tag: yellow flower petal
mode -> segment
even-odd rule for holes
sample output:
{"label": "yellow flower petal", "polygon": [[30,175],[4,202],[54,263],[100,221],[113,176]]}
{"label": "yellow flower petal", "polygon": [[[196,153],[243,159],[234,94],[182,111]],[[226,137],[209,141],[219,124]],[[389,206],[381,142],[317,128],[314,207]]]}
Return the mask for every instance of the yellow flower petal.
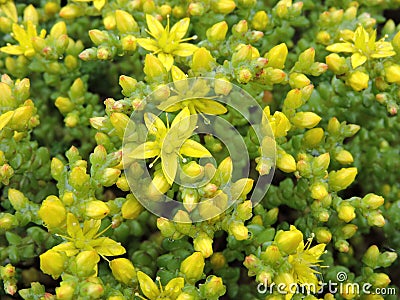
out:
{"label": "yellow flower petal", "polygon": [[72,213],[68,213],[67,218],[67,231],[69,236],[73,238],[83,238],[83,233],[78,220]]}
{"label": "yellow flower petal", "polygon": [[168,72],[170,70],[174,62],[174,59],[172,55],[170,54],[168,54],[161,52],[158,54],[158,58],[162,63]]}
{"label": "yellow flower petal", "polygon": [[18,22],[18,15],[16,7],[13,1],[7,1],[4,3],[0,4],[0,11],[3,11],[5,15],[9,18],[14,22]]}
{"label": "yellow flower petal", "polygon": [[359,26],[356,30],[354,34],[354,46],[358,49],[362,50],[364,52],[366,51],[366,47],[369,40],[369,35],[362,26]]}
{"label": "yellow flower petal", "polygon": [[66,255],[70,257],[73,256],[74,256],[79,253],[79,250],[75,248],[74,243],[72,242],[67,242],[65,243],[59,244],[52,248],[52,250],[56,251],[65,252]]}
{"label": "yellow flower petal", "polygon": [[161,160],[162,170],[165,177],[168,183],[168,184],[172,185],[174,181],[178,167],[178,158],[177,154],[173,153],[166,153],[170,151],[167,151],[174,148],[170,147],[167,147],[171,145],[166,145],[166,146],[161,152]]}
{"label": "yellow flower petal", "polygon": [[124,254],[126,251],[124,247],[120,245],[121,244],[111,239],[106,237],[102,237],[92,241],[88,243],[97,251],[99,255],[110,256],[115,256]]}
{"label": "yellow flower petal", "polygon": [[355,52],[351,57],[351,61],[353,69],[354,69],[360,66],[366,62],[367,61],[367,57],[358,52]]}
{"label": "yellow flower petal", "polygon": [[91,219],[92,220],[88,220],[84,221],[84,226],[83,224],[82,232],[86,239],[92,239],[97,233],[100,228],[101,224],[101,220],[97,220]]}
{"label": "yellow flower petal", "polygon": [[[171,125],[171,129],[178,126],[184,130],[188,130],[189,129],[190,113],[189,109],[186,106],[174,119]],[[192,132],[194,129],[193,127],[193,129]]]}
{"label": "yellow flower petal", "polygon": [[142,144],[136,147],[128,156],[129,158],[136,159],[145,159],[154,157],[160,154],[160,149],[158,143],[153,141],[149,141]]}
{"label": "yellow flower petal", "polygon": [[357,51],[351,43],[344,42],[346,43],[337,43],[330,45],[327,47],[326,48],[327,51],[334,52],[347,52],[351,53]]}
{"label": "yellow flower petal", "polygon": [[160,118],[155,115],[151,113],[147,113],[144,115],[144,119],[147,129],[148,127],[149,134],[155,135],[155,136],[159,137],[159,138],[164,136],[167,130],[163,122]]}
{"label": "yellow flower petal", "polygon": [[97,10],[101,10],[105,4],[105,0],[94,0],[93,3],[94,6]]}
{"label": "yellow flower petal", "polygon": [[155,40],[148,38],[140,38],[136,40],[139,45],[143,48],[149,51],[157,51],[159,48],[157,43]]}
{"label": "yellow flower petal", "polygon": [[151,34],[154,38],[159,39],[165,30],[161,23],[154,17],[152,15],[146,14],[146,22],[148,27]]}
{"label": "yellow flower petal", "polygon": [[14,39],[18,41],[21,45],[26,44],[26,41],[29,39],[27,34],[25,30],[19,25],[16,23],[15,22],[12,26],[13,33],[14,35]]}
{"label": "yellow flower petal", "polygon": [[223,114],[227,112],[227,110],[225,106],[218,102],[213,100],[207,99],[195,99],[197,100],[193,100],[196,110],[206,114],[215,115]]}
{"label": "yellow flower petal", "polygon": [[24,54],[24,49],[22,47],[15,45],[11,45],[9,46],[5,46],[1,48],[0,47],[0,51],[8,54],[15,55],[20,55]]}
{"label": "yellow flower petal", "polygon": [[0,116],[0,130],[2,130],[12,118],[14,114],[14,111],[9,111],[1,115]]}
{"label": "yellow flower petal", "polygon": [[179,97],[180,96],[172,96],[167,99],[167,100],[163,102],[159,105],[156,107],[159,109],[166,112],[174,112],[180,110],[181,110],[185,107],[183,104],[183,103]]}
{"label": "yellow flower petal", "polygon": [[204,146],[197,142],[193,140],[188,139],[183,143],[181,148],[180,149],[180,153],[187,156],[192,157],[200,158],[203,157],[209,157],[213,156],[211,154]]}
{"label": "yellow flower petal", "polygon": [[190,22],[190,18],[185,18],[174,24],[170,31],[170,35],[174,36],[175,41],[176,40],[180,40],[184,37],[188,30]]}
{"label": "yellow flower petal", "polygon": [[173,54],[178,56],[185,57],[192,55],[198,48],[198,47],[192,44],[188,43],[180,43],[178,47],[173,51]]}
{"label": "yellow flower petal", "polygon": [[167,284],[164,289],[165,293],[168,294],[170,299],[176,299],[179,295],[181,292],[181,290],[184,286],[184,280],[182,277],[178,277],[170,280]]}
{"label": "yellow flower petal", "polygon": [[146,274],[138,270],[137,275],[140,287],[142,292],[145,296],[146,297],[151,300],[155,299],[159,296],[160,292],[157,286],[150,277]]}

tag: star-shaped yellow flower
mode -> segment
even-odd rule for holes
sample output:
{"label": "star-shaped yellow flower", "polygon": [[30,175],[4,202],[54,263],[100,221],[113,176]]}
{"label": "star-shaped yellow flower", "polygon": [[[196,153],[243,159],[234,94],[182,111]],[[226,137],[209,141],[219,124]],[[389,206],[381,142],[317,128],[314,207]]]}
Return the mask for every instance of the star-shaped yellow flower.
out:
{"label": "star-shaped yellow flower", "polygon": [[213,115],[225,114],[227,111],[226,107],[210,98],[206,98],[210,90],[210,87],[206,80],[200,79],[196,79],[193,81],[188,80],[185,74],[176,66],[172,66],[171,73],[174,83],[174,91],[177,93],[164,101],[157,107],[161,110],[168,112],[174,112],[182,109],[186,107],[188,108],[191,114],[202,113]]}
{"label": "star-shaped yellow flower", "polygon": [[138,270],[137,275],[140,287],[142,292],[146,298],[143,297],[138,294],[134,295],[138,297],[145,300],[168,299],[175,300],[181,293],[181,291],[184,286],[184,279],[181,277],[177,277],[170,280],[164,288],[162,286],[159,282],[159,288],[156,284],[149,276],[142,272]]}
{"label": "star-shaped yellow flower", "polygon": [[165,28],[154,16],[146,14],[146,19],[148,30],[146,30],[152,38],[140,38],[136,40],[138,44],[145,49],[153,52],[153,54],[157,54],[158,58],[169,72],[174,62],[174,56],[186,57],[192,55],[197,48],[197,46],[184,42],[190,40],[197,38],[196,36],[184,39],[183,38],[187,32],[190,22],[190,18],[184,18],[178,22],[170,29],[169,20],[168,18],[167,25]]}
{"label": "star-shaped yellow flower", "polygon": [[354,69],[364,64],[368,59],[375,58],[381,58],[393,56],[396,54],[391,43],[389,42],[385,42],[383,38],[377,41],[376,40],[376,29],[370,34],[360,25],[354,33],[351,41],[345,41],[340,43],[336,43],[328,46],[326,50],[337,53],[342,52],[353,53],[351,57],[351,62]]}
{"label": "star-shaped yellow flower", "polygon": [[156,157],[154,162],[149,166],[152,166],[157,159],[161,157],[161,164],[163,173],[169,184],[173,184],[178,168],[178,161],[182,154],[191,157],[201,158],[202,157],[211,157],[210,152],[203,146],[199,143],[189,139],[196,127],[197,119],[197,115],[191,116],[188,108],[186,106],[174,119],[171,125],[171,128],[167,128],[164,124],[162,120],[152,113],[146,113],[144,117],[145,123],[149,134],[155,137],[155,141],[148,141],[136,147],[129,155],[130,158],[137,159],[144,159]]}
{"label": "star-shaped yellow flower", "polygon": [[102,221],[93,219],[85,221],[82,229],[79,222],[73,214],[69,213],[67,216],[67,230],[68,236],[60,236],[68,241],[52,248],[51,250],[64,252],[68,256],[76,256],[79,252],[89,250],[95,250],[97,254],[103,257],[106,256],[115,256],[124,254],[126,252],[125,248],[115,241],[107,237],[99,237],[103,232],[98,233]]}
{"label": "star-shaped yellow flower", "polygon": [[[26,29],[19,25],[14,23],[12,27],[14,39],[19,42],[19,45],[8,45],[1,48],[0,47],[0,51],[8,54],[15,55],[23,55],[29,58],[35,54],[35,50],[32,43],[32,39],[38,36],[35,25],[29,20],[26,25]],[[43,29],[40,33],[39,37],[44,38],[47,32]]]}

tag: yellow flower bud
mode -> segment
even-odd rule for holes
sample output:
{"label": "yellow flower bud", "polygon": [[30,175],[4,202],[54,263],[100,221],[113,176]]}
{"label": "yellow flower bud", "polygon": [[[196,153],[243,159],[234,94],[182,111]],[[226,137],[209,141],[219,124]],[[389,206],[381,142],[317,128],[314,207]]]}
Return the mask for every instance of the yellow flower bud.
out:
{"label": "yellow flower bud", "polygon": [[194,283],[200,279],[202,277],[205,264],[203,255],[199,252],[194,252],[194,253],[185,259],[181,264],[180,268],[180,272],[184,274],[185,276],[186,281],[190,283]]}
{"label": "yellow flower bud", "polygon": [[223,268],[226,264],[226,259],[222,252],[216,252],[211,256],[210,261],[210,262],[214,270],[217,270]]}
{"label": "yellow flower bud", "polygon": [[107,42],[109,40],[109,36],[107,32],[106,31],[102,31],[95,29],[93,30],[89,30],[89,36],[93,43],[97,46]]}
{"label": "yellow flower bud", "polygon": [[311,193],[311,197],[314,199],[320,200],[324,198],[324,197],[328,195],[328,192],[325,184],[321,183],[315,183],[310,187]]}
{"label": "yellow flower bud", "polygon": [[334,117],[329,120],[327,129],[330,134],[335,134],[339,132],[340,128],[340,123],[337,118]]}
{"label": "yellow flower bud", "polygon": [[204,284],[205,285],[200,285],[200,289],[203,290],[205,295],[206,299],[211,299],[224,295],[226,291],[226,288],[223,283],[222,278],[212,275],[210,276],[209,276]]}
{"label": "yellow flower bud", "polygon": [[327,55],[325,59],[329,69],[330,70],[336,74],[339,75],[346,73],[348,71],[348,67],[346,63],[346,59],[344,57],[340,57],[338,54],[334,53]]}
{"label": "yellow flower bud", "polygon": [[316,40],[317,42],[324,45],[328,45],[330,41],[331,37],[329,33],[326,31],[320,31],[317,33]]}
{"label": "yellow flower bud", "polygon": [[63,281],[60,283],[60,287],[57,287],[56,290],[57,299],[62,300],[72,300],[74,296],[75,286],[75,284],[73,284],[69,281]]}
{"label": "yellow flower bud", "polygon": [[177,231],[175,226],[173,222],[168,220],[164,218],[158,218],[157,221],[157,227],[161,232],[162,236],[167,237],[169,237],[177,239],[181,237],[182,235],[178,232]]}
{"label": "yellow flower bud", "polygon": [[133,35],[127,35],[121,39],[122,49],[126,51],[135,51],[137,46],[136,39]]}
{"label": "yellow flower bud", "polygon": [[240,68],[237,78],[238,82],[241,83],[245,84],[249,82],[252,78],[253,76],[251,72],[248,68],[242,68],[241,70]]}
{"label": "yellow flower bud", "polygon": [[[129,121],[129,117],[125,114],[116,112],[114,113],[112,113],[110,117],[111,124],[112,124],[118,137],[123,138],[125,130],[127,126]],[[119,176],[118,174],[117,178]]]}
{"label": "yellow flower bud", "polygon": [[84,187],[89,181],[90,180],[90,176],[87,174],[86,173],[86,168],[84,167],[74,167],[69,175],[69,183],[75,188],[80,189]]}
{"label": "yellow flower bud", "polygon": [[157,299],[160,293],[160,292],[157,286],[150,277],[146,274],[140,271],[137,272],[137,277],[139,282],[140,288],[142,292],[147,298],[152,299]]}
{"label": "yellow flower bud", "polygon": [[397,54],[399,54],[400,52],[400,30],[394,37],[392,41],[392,43],[393,47]]}
{"label": "yellow flower bud", "polygon": [[56,279],[63,273],[65,265],[67,258],[65,254],[61,252],[58,252],[53,250],[49,250],[44,253],[40,255],[40,269],[46,274],[50,275],[55,279]]}
{"label": "yellow flower bud", "polygon": [[154,200],[159,198],[170,189],[170,185],[162,172],[155,172],[151,184],[149,185],[147,194],[149,198]]}
{"label": "yellow flower bud", "polygon": [[237,34],[241,35],[247,32],[248,30],[248,24],[246,20],[242,20],[233,26],[232,31],[233,33],[237,33]]}
{"label": "yellow flower bud", "polygon": [[235,239],[239,241],[248,239],[249,237],[249,233],[248,228],[242,223],[244,222],[232,222],[229,227],[229,231],[235,238]]}
{"label": "yellow flower bud", "polygon": [[356,72],[351,73],[349,77],[348,76],[347,84],[351,86],[355,91],[360,91],[367,88],[369,83],[369,75],[363,72],[359,71],[354,71]]}
{"label": "yellow flower bud", "polygon": [[385,75],[387,82],[392,83],[400,84],[400,65],[396,64],[394,64],[387,67],[385,67]]}
{"label": "yellow flower bud", "polygon": [[387,287],[390,283],[391,281],[388,275],[384,273],[374,273],[368,278],[368,282],[370,282],[374,287],[379,288],[383,288]]}
{"label": "yellow flower bud", "polygon": [[94,275],[97,271],[97,265],[100,259],[99,254],[98,256],[97,251],[93,250],[85,250],[87,251],[82,251],[75,257],[75,261],[76,271],[78,275],[83,276],[89,276]]}
{"label": "yellow flower bud", "polygon": [[277,167],[284,172],[289,173],[296,171],[296,162],[292,155],[289,154],[282,150],[278,150],[278,157],[276,163]]}
{"label": "yellow flower bud", "polygon": [[284,106],[290,109],[294,110],[302,106],[303,104],[302,95],[302,91],[299,89],[293,89],[288,92],[286,97],[284,101]]}
{"label": "yellow flower bud", "polygon": [[119,258],[112,260],[109,265],[112,271],[113,276],[119,281],[124,283],[125,284],[129,285],[136,276],[135,268],[134,267],[130,260],[129,260],[125,258]]}
{"label": "yellow flower bud", "polygon": [[324,132],[322,128],[313,128],[307,131],[306,131],[303,137],[303,141],[306,146],[312,148],[317,146],[322,140],[324,136]]}
{"label": "yellow flower bud", "polygon": [[379,248],[375,245],[373,245],[368,248],[363,257],[362,261],[366,264],[371,267],[373,267],[377,265],[380,254]]}
{"label": "yellow flower bud", "polygon": [[295,114],[295,115],[291,120],[291,121],[296,127],[303,128],[312,128],[316,126],[320,121],[321,117],[316,114],[312,112],[299,112]]}
{"label": "yellow flower bud", "polygon": [[217,78],[214,83],[214,89],[216,94],[221,95],[227,95],[231,92],[233,85],[232,87],[232,83],[230,83],[228,79],[224,78]]}
{"label": "yellow flower bud", "polygon": [[89,277],[82,285],[80,289],[81,294],[85,295],[86,296],[90,298],[88,299],[99,299],[104,293],[104,289],[102,284],[100,283],[98,278],[93,277]]}
{"label": "yellow flower bud", "polygon": [[257,12],[256,12],[252,20],[252,26],[254,29],[262,31],[265,30],[268,24],[269,20],[267,13],[264,11],[259,11]]}
{"label": "yellow flower bud", "polygon": [[118,179],[121,173],[121,170],[114,168],[105,168],[102,173],[101,176],[100,181],[103,186],[108,187],[114,185]]}
{"label": "yellow flower bud", "polygon": [[318,243],[324,243],[326,244],[330,242],[332,238],[332,233],[328,230],[330,229],[324,228],[319,228],[315,231],[315,235]]}
{"label": "yellow flower bud", "polygon": [[123,75],[121,75],[119,79],[119,84],[121,87],[125,96],[128,96],[135,91],[137,80],[131,77]]}
{"label": "yellow flower bud", "polygon": [[130,33],[138,31],[139,28],[138,25],[131,14],[122,10],[117,10],[115,11],[115,15],[117,30],[121,33]]}
{"label": "yellow flower bud", "polygon": [[18,131],[24,131],[28,129],[30,120],[33,116],[35,114],[36,110],[32,102],[32,106],[30,100],[27,100],[26,105],[20,107],[15,110],[13,115],[11,119],[8,123],[7,125],[12,129]]}
{"label": "yellow flower bud", "polygon": [[51,162],[51,173],[53,178],[57,180],[60,178],[61,174],[64,169],[64,165],[61,160],[57,159],[59,158],[54,157]]}
{"label": "yellow flower bud", "polygon": [[282,258],[282,254],[281,254],[279,249],[278,246],[274,245],[269,245],[266,249],[261,255],[262,260],[266,263],[269,264],[274,265],[278,260]]}
{"label": "yellow flower bud", "polygon": [[237,206],[237,210],[236,211],[239,218],[244,221],[249,220],[252,216],[252,202],[251,200],[247,200]]}
{"label": "yellow flower bud", "polygon": [[368,194],[362,198],[361,203],[367,207],[368,209],[372,209],[373,210],[378,208],[384,204],[384,198],[375,194],[371,193]]}
{"label": "yellow flower bud", "polygon": [[11,204],[16,211],[22,210],[22,209],[26,208],[29,204],[29,200],[25,197],[23,193],[15,189],[10,188],[8,191],[8,198]]}
{"label": "yellow flower bud", "polygon": [[74,104],[69,98],[60,96],[60,97],[57,98],[55,102],[55,106],[59,109],[61,113],[65,114],[70,112],[74,109],[75,105]]}
{"label": "yellow flower bud", "polygon": [[203,47],[200,48],[194,52],[192,60],[192,70],[195,72],[207,72],[211,71],[215,64],[215,60],[207,49]]}
{"label": "yellow flower bud", "polygon": [[348,239],[352,237],[357,231],[358,227],[354,224],[347,224],[341,228],[341,233],[342,233],[341,237],[344,239]]}
{"label": "yellow flower bud", "polygon": [[145,62],[143,71],[145,73],[149,80],[155,80],[158,78],[165,76],[167,72],[164,66],[160,60],[156,57],[154,55],[148,54],[147,54],[145,58]]}
{"label": "yellow flower bud", "polygon": [[213,253],[212,242],[213,244],[213,239],[210,238],[207,234],[202,232],[195,238],[193,242],[194,246],[194,250],[197,251],[201,252],[201,253],[205,259],[206,258],[210,257]]}
{"label": "yellow flower bud", "polygon": [[352,155],[349,151],[345,150],[340,150],[335,156],[335,160],[342,164],[349,164],[353,162],[354,160]]}
{"label": "yellow flower bud", "polygon": [[311,82],[307,77],[306,75],[299,73],[291,73],[289,77],[289,84],[294,88],[302,88],[310,84]]}
{"label": "yellow flower bud", "polygon": [[122,174],[121,177],[119,177],[116,183],[117,186],[120,190],[125,191],[129,191],[130,189],[128,181],[126,178],[125,174]]}
{"label": "yellow flower bud", "polygon": [[289,231],[279,231],[276,235],[274,240],[276,244],[279,248],[282,251],[288,254],[290,254],[295,253],[301,241],[303,241],[303,235],[295,226],[291,225]]}
{"label": "yellow flower bud", "polygon": [[217,1],[212,1],[212,10],[217,13],[228,14],[232,12],[236,7],[236,5],[234,1],[232,0],[215,0]]}
{"label": "yellow flower bud", "polygon": [[347,223],[353,220],[356,216],[354,207],[348,203],[344,202],[344,203],[340,205],[337,209],[339,219],[340,219]]}
{"label": "yellow flower bud", "polygon": [[72,4],[70,5],[69,5],[62,7],[59,14],[61,18],[68,19],[73,19],[78,17],[82,15],[83,13],[83,11],[79,6]]}
{"label": "yellow flower bud", "polygon": [[126,219],[136,219],[144,209],[140,203],[132,194],[128,194],[126,198],[127,199],[124,203],[121,208],[122,217]]}
{"label": "yellow flower bud", "polygon": [[15,216],[11,214],[7,213],[1,213],[0,216],[0,229],[5,231],[9,230],[15,226],[19,225],[18,224],[18,222]]}
{"label": "yellow flower bud", "polygon": [[114,30],[116,26],[116,20],[115,15],[114,13],[106,15],[103,19],[103,23],[105,27],[106,30]]}
{"label": "yellow flower bud", "polygon": [[221,41],[222,41],[225,39],[228,29],[228,25],[225,20],[221,22],[215,24],[207,30],[206,35],[207,35],[207,39],[212,42]]}
{"label": "yellow flower bud", "polygon": [[33,5],[31,4],[24,9],[24,14],[23,19],[24,17],[24,22],[26,22],[27,24],[28,21],[35,25],[38,25],[39,19],[39,15],[37,11]]}
{"label": "yellow flower bud", "polygon": [[166,17],[171,14],[172,10],[171,6],[167,4],[164,4],[159,7],[159,11],[161,16]]}
{"label": "yellow flower bud", "polygon": [[351,168],[343,168],[338,171],[331,171],[329,174],[329,185],[332,190],[336,192],[347,188],[354,180],[357,174],[357,168],[353,167]]}
{"label": "yellow flower bud", "polygon": [[67,54],[64,60],[64,63],[68,70],[73,70],[77,68],[78,66],[78,59],[74,56],[69,54],[68,56]]}
{"label": "yellow flower bud", "polygon": [[42,219],[46,226],[53,228],[58,228],[62,226],[65,222],[66,218],[66,210],[63,204],[59,198],[55,196],[48,196],[42,203],[40,208],[38,212],[39,217]]}
{"label": "yellow flower bud", "polygon": [[386,224],[385,219],[382,214],[378,211],[371,211],[367,216],[368,225],[373,226],[380,227],[382,227]]}
{"label": "yellow flower bud", "polygon": [[178,210],[173,219],[175,223],[175,226],[178,231],[183,234],[188,234],[190,231],[192,224],[192,222],[189,215],[186,211],[180,210]]}
{"label": "yellow flower bud", "polygon": [[106,203],[102,201],[98,200],[91,200],[93,201],[89,201],[86,205],[85,213],[87,217],[94,219],[101,219],[108,215],[110,211],[110,210]]}

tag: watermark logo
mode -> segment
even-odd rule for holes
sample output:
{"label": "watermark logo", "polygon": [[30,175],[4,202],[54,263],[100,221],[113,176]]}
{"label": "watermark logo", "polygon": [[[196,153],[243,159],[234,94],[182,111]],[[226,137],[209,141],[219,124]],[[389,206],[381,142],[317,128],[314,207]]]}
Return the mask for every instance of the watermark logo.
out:
{"label": "watermark logo", "polygon": [[[148,210],[161,217],[182,222],[198,222],[215,217],[227,210],[245,193],[252,192],[246,196],[255,205],[261,201],[268,189],[273,177],[275,164],[275,143],[273,134],[262,108],[255,99],[242,89],[224,80],[205,78],[189,78],[162,86],[143,100],[132,114],[125,133],[123,143],[123,160],[125,172],[131,190],[140,203]],[[262,176],[255,170],[254,159],[258,155],[258,145],[267,145],[268,149],[261,157],[267,170],[263,169]],[[181,211],[187,213],[191,219],[177,220],[176,214]],[[216,144],[214,151],[204,146],[211,140]]]}
{"label": "watermark logo", "polygon": [[291,294],[302,294],[306,295],[313,294],[323,294],[325,293],[347,295],[368,295],[372,294],[379,295],[395,295],[397,290],[393,287],[385,287],[379,288],[375,287],[370,283],[347,282],[348,278],[348,273],[341,271],[336,274],[336,281],[330,281],[324,282],[320,281],[317,285],[313,283],[307,283],[303,284],[291,283],[290,284],[282,283],[277,284],[273,282],[270,284],[259,283],[257,286],[258,293],[263,294],[270,294],[277,293],[282,295]]}

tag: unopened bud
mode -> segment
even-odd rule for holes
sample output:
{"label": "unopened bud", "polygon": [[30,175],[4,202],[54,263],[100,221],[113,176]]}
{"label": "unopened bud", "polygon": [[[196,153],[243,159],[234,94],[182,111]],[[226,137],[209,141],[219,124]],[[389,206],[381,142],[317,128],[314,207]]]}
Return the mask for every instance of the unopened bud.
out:
{"label": "unopened bud", "polygon": [[356,72],[351,73],[349,77],[348,76],[347,84],[351,86],[355,91],[360,91],[367,88],[369,83],[369,75],[363,72],[359,71],[354,71]]}
{"label": "unopened bud", "polygon": [[87,217],[94,219],[101,219],[108,215],[110,211],[110,210],[106,203],[102,201],[98,200],[93,200],[91,201],[90,201],[86,204],[85,213]]}
{"label": "unopened bud", "polygon": [[352,155],[349,151],[345,150],[340,150],[335,156],[335,160],[342,164],[349,164],[353,162],[354,160]]}
{"label": "unopened bud", "polygon": [[181,264],[180,268],[180,272],[184,274],[187,282],[192,283],[193,283],[197,281],[202,277],[205,264],[203,255],[199,252],[194,252],[194,253],[185,259]]}
{"label": "unopened bud", "polygon": [[138,31],[138,25],[131,14],[122,10],[117,10],[115,11],[115,15],[117,30],[121,33],[130,33]]}
{"label": "unopened bud", "polygon": [[112,260],[109,265],[112,271],[113,276],[119,281],[122,282],[127,285],[131,283],[134,278],[136,278],[136,274],[135,269],[131,261],[125,258],[119,258]]}
{"label": "unopened bud", "polygon": [[337,209],[339,219],[340,219],[347,223],[353,220],[356,216],[354,207],[348,203],[344,202],[344,203],[340,205]]}
{"label": "unopened bud", "polygon": [[203,256],[204,258],[208,258],[209,257],[213,254],[213,250],[212,246],[213,240],[205,233],[200,233],[194,240],[193,242],[195,251],[199,251]]}
{"label": "unopened bud", "polygon": [[228,24],[224,21],[220,22],[215,24],[207,30],[206,35],[207,35],[207,39],[212,42],[221,41],[222,41],[225,39],[228,29]]}
{"label": "unopened bud", "polygon": [[269,20],[267,13],[264,11],[259,11],[257,12],[256,12],[252,20],[252,26],[254,29],[262,31],[265,30],[268,24]]}
{"label": "unopened bud", "polygon": [[279,248],[282,251],[288,254],[291,254],[295,252],[298,246],[303,239],[303,234],[297,229],[292,224],[289,231],[279,231],[276,235],[274,240],[276,244]]}
{"label": "unopened bud", "polygon": [[55,279],[59,277],[64,270],[64,266],[67,259],[66,255],[64,253],[52,250],[48,250],[48,251],[40,255],[40,268],[45,274],[49,274],[50,275]]}
{"label": "unopened bud", "polygon": [[351,168],[343,168],[338,171],[331,171],[329,174],[329,186],[332,190],[336,192],[347,188],[354,181],[357,174],[357,168],[353,167]]}
{"label": "unopened bud", "polygon": [[121,210],[122,216],[123,218],[128,219],[136,219],[144,209],[140,203],[132,194],[128,194],[126,198],[127,199],[122,206]]}
{"label": "unopened bud", "polygon": [[66,217],[66,210],[63,204],[59,198],[55,196],[48,196],[42,203],[40,208],[38,212],[39,217],[42,219],[46,226],[52,228],[56,228],[61,227],[65,223]]}
{"label": "unopened bud", "polygon": [[316,126],[320,121],[321,117],[316,114],[312,112],[298,112],[291,120],[292,123],[296,126],[300,128],[312,128]]}
{"label": "unopened bud", "polygon": [[236,5],[234,1],[232,0],[217,0],[212,2],[212,10],[217,13],[226,14],[228,14],[232,12],[236,7]]}

